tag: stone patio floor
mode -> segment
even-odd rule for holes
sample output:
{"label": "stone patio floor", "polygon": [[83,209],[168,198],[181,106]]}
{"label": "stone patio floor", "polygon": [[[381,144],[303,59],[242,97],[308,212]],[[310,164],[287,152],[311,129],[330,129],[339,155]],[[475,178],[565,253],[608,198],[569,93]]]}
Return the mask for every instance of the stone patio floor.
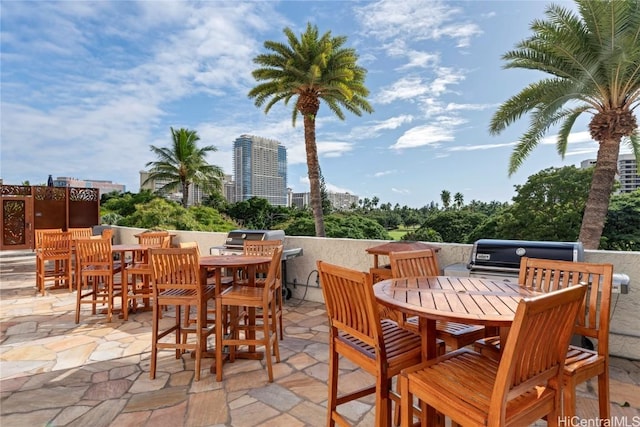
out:
{"label": "stone patio floor", "polygon": [[[194,361],[188,354],[177,360],[171,350],[159,353],[157,378],[149,379],[151,312],[137,312],[126,322],[117,317],[109,324],[104,315],[91,316],[88,310],[82,314],[80,324],[74,322],[75,294],[64,290],[51,290],[44,296],[35,293],[35,257],[32,251],[0,251],[0,391],[1,395],[0,427],[47,426],[136,426],[172,427],[179,426],[264,426],[285,427],[326,425],[328,338],[327,316],[322,304],[291,299],[285,302],[285,339],[280,342],[281,362],[274,364],[274,383],[268,383],[264,361],[241,360],[225,365],[223,382],[216,382],[209,369],[211,359],[204,360],[200,381],[194,382]],[[640,425],[640,362],[613,357],[610,362],[612,414],[619,426]],[[591,380],[578,389],[578,415],[587,423],[597,416],[597,381]],[[347,405],[342,412],[357,426],[373,426],[373,400],[371,396]],[[340,383],[343,392],[374,383],[372,377],[347,361],[342,361]],[[167,312],[165,319],[171,321],[172,312]]]}

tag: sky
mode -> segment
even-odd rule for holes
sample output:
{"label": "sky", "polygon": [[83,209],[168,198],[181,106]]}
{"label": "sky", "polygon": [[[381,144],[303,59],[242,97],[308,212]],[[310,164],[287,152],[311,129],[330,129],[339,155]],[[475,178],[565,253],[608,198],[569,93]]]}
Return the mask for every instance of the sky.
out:
{"label": "sky", "polygon": [[[420,207],[439,201],[442,190],[462,194],[466,203],[472,200],[509,202],[529,176],[547,168],[574,165],[596,157],[597,144],[588,137],[587,117],[576,123],[564,160],[556,151],[553,130],[511,177],[508,173],[508,159],[529,121],[525,116],[497,136],[488,133],[490,119],[502,102],[545,75],[534,71],[505,69],[501,56],[531,34],[530,23],[543,17],[548,1],[427,1],[423,0],[357,1],[80,1],[0,1],[0,176],[6,184],[46,184],[48,175],[108,181],[126,185],[126,191],[139,192],[139,174],[154,157],[149,146],[170,147],[172,127],[196,130],[203,144],[218,148],[206,160],[232,175],[232,142],[243,133],[278,140],[288,149],[288,187],[295,192],[309,192],[302,120],[292,127],[292,105],[276,104],[267,115],[246,95],[257,83],[251,74],[256,56],[265,52],[264,41],[287,42],[282,29],[289,27],[299,36],[309,22],[321,32],[348,38],[345,46],[357,50],[358,64],[367,70],[366,83],[374,113],[358,116],[345,111],[345,121],[341,121],[323,104],[317,116],[316,135],[322,173],[329,191],[347,192],[399,206]],[[573,2],[554,1],[573,10]]]}

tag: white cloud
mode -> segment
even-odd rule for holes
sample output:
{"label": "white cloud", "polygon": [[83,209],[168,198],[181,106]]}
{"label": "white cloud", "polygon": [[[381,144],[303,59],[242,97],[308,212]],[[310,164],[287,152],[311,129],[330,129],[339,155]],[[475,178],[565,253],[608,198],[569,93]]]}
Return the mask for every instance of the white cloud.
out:
{"label": "white cloud", "polygon": [[[325,181],[325,187],[329,192],[338,193],[344,193],[355,194],[353,191],[347,188],[338,186]],[[307,176],[301,176],[299,179],[299,183],[303,185],[304,189],[299,192],[310,192],[310,182]]]}
{"label": "white cloud", "polygon": [[442,37],[447,37],[457,40],[458,47],[464,47],[468,46],[472,37],[482,34],[480,28],[475,24],[456,20],[463,11],[450,2],[410,0],[397,1],[393,0],[384,0],[366,4],[362,7],[355,9],[356,16],[361,22],[366,34],[382,40],[388,40],[398,38],[404,38],[412,40],[421,40],[438,39]]}
{"label": "white cloud", "polygon": [[398,71],[411,68],[428,68],[433,66],[439,63],[440,59],[440,55],[437,53],[424,52],[413,50],[406,50],[406,49],[402,52],[408,57],[408,62],[405,64],[397,68]]}
{"label": "white cloud", "polygon": [[397,172],[396,170],[385,170],[387,171],[382,171],[374,173],[373,176],[377,178],[393,174]]}
{"label": "white cloud", "polygon": [[415,148],[427,145],[433,145],[438,146],[440,143],[454,140],[453,133],[450,129],[434,125],[424,125],[415,127],[405,132],[390,148],[395,149]]}
{"label": "white cloud", "polygon": [[429,88],[420,77],[414,76],[407,76],[399,79],[390,86],[386,88],[382,88],[380,93],[374,97],[374,101],[383,104],[388,104],[397,100],[409,100],[421,95],[429,93]]}
{"label": "white cloud", "polygon": [[411,191],[407,189],[400,189],[392,187],[391,190],[393,192],[398,194],[402,194],[406,195],[411,194]]}
{"label": "white cloud", "polygon": [[346,142],[330,142],[324,141],[322,142],[317,142],[317,148],[319,156],[330,157],[339,157],[345,153],[353,150],[353,144]]}

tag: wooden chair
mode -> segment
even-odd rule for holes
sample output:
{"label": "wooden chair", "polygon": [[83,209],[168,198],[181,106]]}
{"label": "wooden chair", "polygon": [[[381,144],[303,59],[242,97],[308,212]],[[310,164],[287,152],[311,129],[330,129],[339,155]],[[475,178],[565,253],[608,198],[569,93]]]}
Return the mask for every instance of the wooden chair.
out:
{"label": "wooden chair", "polygon": [[[574,330],[575,334],[596,340],[596,348],[593,350],[570,344],[567,354],[562,378],[564,383],[563,396],[563,418],[568,419],[576,415],[576,403],[575,392],[577,385],[593,377],[598,376],[599,419],[604,420],[610,419],[609,376],[609,327],[613,273],[613,264],[602,264],[538,259],[523,257],[520,265],[519,282],[522,286],[544,292],[550,292],[577,284],[587,284],[588,288]],[[475,349],[491,357],[500,358],[500,337],[490,337],[476,342]]]}
{"label": "wooden chair", "polygon": [[[136,312],[140,299],[146,308],[150,308],[150,299],[153,293],[150,282],[151,272],[151,267],[148,258],[142,258],[134,259],[124,270],[124,282],[126,285],[126,306],[123,319],[127,320],[129,310]],[[150,249],[155,248],[170,248],[170,234],[166,231],[161,231],[153,232],[149,231],[136,235],[139,244],[145,246]]]}
{"label": "wooden chair", "polygon": [[39,291],[44,297],[47,284],[53,281],[52,289],[66,287],[71,291],[73,290],[72,271],[72,255],[70,234],[67,232],[56,232],[50,231],[41,234],[39,237],[39,243],[36,254],[37,275],[36,282]]}
{"label": "wooden chair", "polygon": [[[440,270],[436,254],[432,249],[424,249],[422,250],[406,251],[389,253],[389,257],[391,266],[392,277],[436,276],[440,274]],[[485,330],[484,326],[466,324],[453,322],[437,321],[436,326],[436,337],[444,341],[447,346],[453,349],[457,349],[472,344],[477,340],[485,337]],[[418,332],[418,319],[415,317],[404,319],[401,325]]]}
{"label": "wooden chair", "polygon": [[68,230],[67,230],[70,234],[72,239],[74,240],[79,239],[84,239],[91,238],[93,235],[93,229],[90,227],[81,227],[79,228],[68,228]]}
{"label": "wooden chair", "polygon": [[171,238],[168,231],[148,231],[136,235],[139,244],[147,246],[150,248],[169,248],[171,245]]}
{"label": "wooden chair", "polygon": [[101,237],[104,238],[108,238],[113,244],[113,233],[114,233],[112,228],[104,228],[101,232]]}
{"label": "wooden chair", "polygon": [[[392,390],[392,378],[402,370],[422,361],[420,336],[409,330],[399,327],[396,322],[386,319],[381,320],[373,291],[370,274],[318,261],[317,267],[329,319],[330,352],[329,357],[329,396],[327,404],[328,415],[327,426],[348,425],[346,419],[337,411],[340,405],[371,394],[375,394],[375,426],[391,426],[391,400],[399,402],[399,398]],[[339,358],[344,357],[375,377],[375,385],[338,396]]]}
{"label": "wooden chair", "polygon": [[[255,256],[272,256],[276,248],[282,245],[282,241],[278,240],[250,241],[245,240],[243,243],[243,251],[244,255]],[[276,320],[279,328],[280,340],[284,339],[283,330],[283,292],[281,272],[281,267],[278,271],[279,273],[277,279],[275,291],[277,301],[276,302]],[[268,272],[268,266],[260,267],[260,266],[255,270],[258,277],[254,280],[257,286],[264,286],[265,278]],[[256,316],[260,318],[264,315],[260,314]]]}
{"label": "wooden chair", "polygon": [[[206,321],[212,325],[216,321],[215,302],[211,306],[207,308],[207,312]],[[198,243],[194,241],[190,241],[188,242],[179,242],[178,247],[183,249],[188,248],[196,248],[199,259],[201,255],[199,248]],[[191,317],[191,307],[185,308],[184,319],[184,324],[189,325],[193,324],[197,321]],[[215,269],[208,269],[206,279],[208,285],[216,286],[215,277]],[[233,277],[227,276],[222,278],[222,286],[226,287],[233,283]],[[192,332],[186,329],[183,333],[183,341],[186,342],[188,334]],[[201,270],[201,280],[203,278]],[[226,321],[222,320],[224,323],[226,326]]]}
{"label": "wooden chair", "polygon": [[114,299],[119,296],[122,300],[123,312],[125,305],[122,284],[115,282],[115,275],[121,272],[121,264],[114,265],[110,239],[93,238],[75,240],[75,244],[78,262],[79,282],[77,293],[75,322],[79,323],[81,307],[84,303],[92,305],[92,314],[96,315],[96,308],[98,304],[107,304],[107,320],[111,323],[114,309]]}
{"label": "wooden chair", "polygon": [[37,272],[40,271],[41,266],[39,265],[41,258],[37,255],[40,251],[42,243],[42,235],[47,233],[56,232],[62,232],[61,228],[55,229],[36,229],[34,233],[34,241],[35,239],[34,251],[36,254],[36,288],[39,292],[41,288],[40,283],[40,278]]}
{"label": "wooden chair", "polygon": [[[229,346],[229,360],[234,362],[236,346],[246,345],[250,346],[263,345],[267,368],[269,382],[273,382],[272,353],[276,356],[276,361],[280,363],[280,356],[277,335],[277,330],[275,322],[276,316],[276,298],[275,293],[281,264],[282,246],[278,246],[274,251],[269,266],[269,270],[263,286],[248,286],[235,283],[226,289],[221,291],[216,298],[216,313],[223,313],[224,308],[229,310],[229,336],[225,335],[222,330],[222,322],[216,322],[216,371],[217,381],[222,381],[223,347]],[[247,323],[240,325],[241,320],[246,321],[247,317],[241,310],[245,307],[261,309],[264,315],[262,325]],[[262,338],[255,337],[255,332],[262,332]],[[240,330],[244,330],[244,337],[240,336]]]}
{"label": "wooden chair", "polygon": [[[529,425],[546,416],[549,426],[558,426],[561,413],[561,380],[566,351],[578,311],[585,294],[586,286],[575,286],[558,291],[520,300],[502,358],[498,361],[466,348],[459,349],[403,371],[400,378],[402,422],[404,427],[411,425],[410,416],[415,396],[421,403],[450,418],[453,423],[466,426],[518,426]],[[427,425],[426,415],[429,411],[423,410],[422,425]]]}
{"label": "wooden chair", "polygon": [[[195,354],[195,381],[199,381],[200,376],[202,353],[206,351],[208,337],[215,332],[215,325],[206,322],[207,302],[215,297],[215,286],[201,285],[197,248],[154,248],[149,251],[150,264],[152,272],[153,292],[152,349],[151,357],[150,378],[154,379],[156,375],[157,357],[158,351],[164,349],[174,349],[176,358],[180,358],[183,351],[192,350]],[[197,307],[195,326],[182,324],[182,309],[188,309],[192,306]],[[175,322],[166,321],[167,325],[160,323],[161,311],[162,306],[175,306]],[[195,343],[189,343],[181,339],[186,331],[196,335]],[[162,338],[172,334],[176,335],[174,342],[168,342]]]}

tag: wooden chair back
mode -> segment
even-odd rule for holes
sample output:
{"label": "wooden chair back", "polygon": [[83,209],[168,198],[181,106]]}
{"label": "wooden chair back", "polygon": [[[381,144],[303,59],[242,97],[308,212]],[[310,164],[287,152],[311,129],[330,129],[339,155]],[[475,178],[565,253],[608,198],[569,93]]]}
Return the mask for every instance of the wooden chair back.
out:
{"label": "wooden chair back", "polygon": [[79,228],[68,228],[67,232],[68,231],[71,235],[71,239],[77,239],[84,238],[82,239],[91,238],[93,235],[93,231],[91,227],[83,227]]}
{"label": "wooden chair back", "polygon": [[39,248],[41,253],[44,258],[48,258],[61,255],[64,256],[71,256],[71,235],[67,232],[46,232],[41,235],[40,240],[40,246]]}
{"label": "wooden chair back", "polygon": [[152,271],[153,291],[155,304],[161,305],[165,304],[169,305],[174,304],[173,300],[177,299],[194,298],[201,294],[202,290],[199,280],[199,256],[196,248],[151,248],[149,251],[149,257]]}
{"label": "wooden chair back", "polygon": [[113,274],[114,269],[111,240],[107,238],[82,238],[75,241],[75,247],[80,271],[83,271],[97,274],[101,273],[105,274]]}
{"label": "wooden chair back", "polygon": [[520,265],[519,282],[522,286],[545,292],[550,292],[578,284],[587,284],[587,291],[575,326],[574,333],[597,340],[597,350],[599,354],[608,357],[609,324],[613,281],[613,265],[609,264],[548,260],[523,257]]}
{"label": "wooden chair back", "polygon": [[[243,251],[244,255],[253,256],[272,256],[277,247],[282,247],[282,241],[280,240],[249,241],[245,240],[243,243]],[[265,265],[266,266],[258,266],[256,270],[257,274],[262,275],[268,272],[269,267]]]}
{"label": "wooden chair back", "polygon": [[436,254],[432,249],[423,249],[410,251],[394,252],[389,253],[389,257],[392,277],[397,278],[401,277],[424,276],[436,276],[440,274],[440,270]]}
{"label": "wooden chair back", "polygon": [[[507,400],[511,400],[517,395],[529,392],[533,386],[549,384],[556,388],[560,384],[568,346],[579,309],[582,304],[587,286],[572,286],[567,288],[530,298],[525,298],[519,302],[496,375],[488,413],[488,425],[505,425],[506,405]],[[559,389],[556,401],[560,401]],[[516,412],[516,407],[510,407]],[[527,407],[520,410],[526,411]]]}
{"label": "wooden chair back", "polygon": [[138,243],[146,246],[150,248],[170,248],[171,239],[169,233],[166,231],[149,231],[137,235]]}
{"label": "wooden chair back", "polygon": [[101,238],[107,238],[110,240],[114,239],[113,238],[113,229],[111,228],[104,228],[101,232]]}
{"label": "wooden chair back", "polygon": [[42,243],[42,236],[47,233],[58,233],[62,232],[62,228],[59,228],[55,229],[36,229],[35,232],[35,248],[38,249],[41,247]]}
{"label": "wooden chair back", "polygon": [[[382,340],[382,333],[380,319],[371,281],[371,275],[366,273],[327,263],[319,260],[317,266],[329,321],[331,340],[335,339],[342,333],[348,334],[381,351],[380,357],[386,358],[384,346]],[[354,347],[353,351],[357,353],[358,349]]]}
{"label": "wooden chair back", "polygon": [[190,241],[188,242],[180,242],[178,243],[178,247],[183,249],[188,248],[196,248],[198,252],[199,257],[200,256],[200,252],[198,243],[194,241]]}
{"label": "wooden chair back", "polygon": [[279,288],[279,284],[281,273],[281,259],[283,248],[282,244],[273,248],[273,252],[271,255],[272,258],[268,268],[264,286],[265,290],[269,288],[269,292],[265,292],[265,294],[273,294],[269,296],[269,300],[276,297],[274,293],[276,288]]}

